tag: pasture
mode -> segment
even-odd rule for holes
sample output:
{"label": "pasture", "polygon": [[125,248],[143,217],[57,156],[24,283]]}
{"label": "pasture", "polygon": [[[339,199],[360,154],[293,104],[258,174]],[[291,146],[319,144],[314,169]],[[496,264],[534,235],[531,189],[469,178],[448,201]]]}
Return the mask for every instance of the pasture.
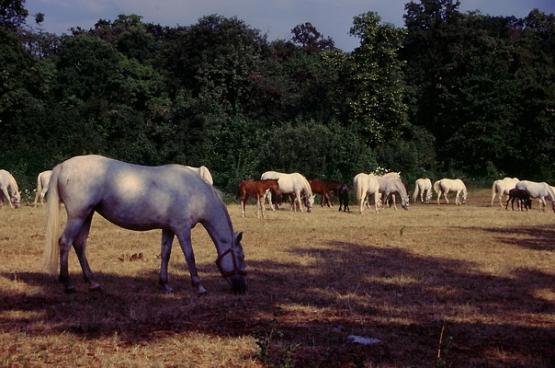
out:
{"label": "pasture", "polygon": [[[337,205],[331,209],[315,206],[313,213],[292,213],[286,209],[266,212],[267,220],[257,220],[255,205],[248,205],[243,219],[239,205],[228,205],[235,231],[244,231],[243,242],[248,270],[246,295],[234,295],[217,270],[215,247],[200,224],[193,231],[193,245],[201,279],[209,294],[198,298],[193,291],[180,248],[175,241],[169,272],[174,294],[163,294],[158,287],[160,231],[131,232],[112,225],[96,214],[88,241],[89,262],[104,290],[90,293],[80,276],[80,268],[73,250],[70,256],[70,271],[75,277],[77,293],[65,295],[61,284],[41,271],[44,236],[44,209],[25,206],[15,211],[5,206],[0,211],[0,366],[102,366],[265,367],[269,366],[330,367],[482,367],[551,367],[555,359],[555,214],[551,211],[541,212],[535,199],[533,211],[521,213],[490,206],[491,190],[470,190],[467,206],[411,204],[410,211],[387,209],[377,215],[370,209],[361,216],[351,202],[351,214],[337,212]],[[346,341],[349,334],[377,338],[381,343],[371,346],[352,345]]]}

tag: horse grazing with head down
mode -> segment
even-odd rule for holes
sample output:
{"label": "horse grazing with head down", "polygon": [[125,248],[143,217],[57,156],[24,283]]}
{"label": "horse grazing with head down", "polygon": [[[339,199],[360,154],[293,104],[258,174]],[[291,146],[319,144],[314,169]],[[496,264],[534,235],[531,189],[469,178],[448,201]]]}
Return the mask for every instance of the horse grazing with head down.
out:
{"label": "horse grazing with head down", "polygon": [[397,208],[395,202],[395,194],[398,194],[401,198],[402,208],[408,210],[410,200],[408,194],[408,185],[401,180],[400,173],[392,172],[393,173],[388,173],[378,177],[378,182],[380,186],[380,192],[382,195],[382,199],[384,205],[387,200],[391,194],[395,211]]}
{"label": "horse grazing with head down", "polygon": [[[284,195],[290,194],[292,197],[292,205],[291,210],[296,211],[298,207],[302,213],[306,207],[306,212],[311,212],[314,202],[314,196],[309,183],[305,177],[299,173],[281,173],[273,171],[269,171],[262,174],[261,180],[272,179],[278,180],[279,191]],[[271,191],[267,190],[266,195],[273,210],[273,207],[271,199]]]}
{"label": "horse grazing with head down", "polygon": [[[437,193],[437,204],[440,205],[440,198],[443,193],[443,195],[446,203],[448,204],[449,202],[447,195],[450,191],[456,191],[455,200],[455,205],[466,204],[467,195],[467,191],[466,187],[464,183],[461,179],[451,179],[445,178],[435,182],[433,186],[434,191]],[[462,196],[462,201],[459,201],[459,196]]]}
{"label": "horse grazing with head down", "polygon": [[315,179],[309,181],[311,189],[314,194],[319,194],[321,197],[321,206],[327,205],[331,209],[332,205],[330,197],[330,193],[334,193],[337,195],[338,190],[342,183],[334,181],[326,181]]}
{"label": "horse grazing with head down", "polygon": [[428,202],[432,199],[432,181],[428,178],[418,178],[415,183],[415,188],[413,194],[413,202],[416,202],[419,194],[421,203]]}
{"label": "horse grazing with head down", "polygon": [[4,200],[8,202],[11,208],[19,208],[21,205],[21,197],[16,180],[7,170],[2,169],[0,172],[0,208],[2,205]]}
{"label": "horse grazing with head down", "polygon": [[516,198],[518,200],[517,204],[520,211],[527,210],[532,208],[532,202],[528,191],[515,188],[509,190],[509,197],[506,203],[505,208],[507,211],[509,202],[511,202],[512,209],[514,212],[514,202]]}
{"label": "horse grazing with head down", "polygon": [[546,205],[545,198],[551,199],[552,203],[552,208],[555,213],[555,192],[553,188],[548,184],[544,182],[536,182],[524,180],[516,183],[515,188],[521,190],[527,191],[532,198],[538,198],[540,202],[540,207],[544,212]]}
{"label": "horse grazing with head down", "polygon": [[36,193],[34,203],[34,207],[37,207],[37,204],[40,197],[40,204],[43,205],[44,203],[44,198],[48,190],[49,183],[52,172],[52,170],[47,170],[40,173],[39,174],[37,178],[37,182]]}
{"label": "horse grazing with head down", "polygon": [[[156,229],[162,229],[160,284],[166,292],[173,291],[168,284],[168,267],[173,239],[177,236],[187,263],[192,283],[198,294],[207,293],[198,275],[191,240],[191,228],[201,222],[215,244],[218,255],[216,263],[222,275],[231,285],[234,291],[243,293],[246,289],[244,257],[241,242],[242,234],[233,232],[232,224],[225,205],[214,188],[201,179],[199,175],[181,165],[145,166],[131,164],[96,155],[71,157],[54,168],[47,197],[47,227],[44,257],[46,270],[51,274],[55,273],[59,262],[59,279],[64,285],[66,293],[75,291],[68,274],[68,256],[71,245],[75,250],[85,278],[92,290],[100,288],[90,268],[85,251],[86,243],[94,213],[97,212],[109,221],[123,228],[140,231]],[[60,203],[64,203],[67,214],[67,222],[60,238],[58,236],[60,218]]]}
{"label": "horse grazing with head down", "polygon": [[510,190],[514,188],[519,179],[515,177],[516,178],[505,177],[505,178],[494,181],[492,185],[492,192],[491,205],[492,207],[496,196],[498,195],[499,199],[499,205],[502,206],[503,196],[508,195]]}
{"label": "horse grazing with head down", "polygon": [[279,193],[278,181],[274,179],[270,179],[266,180],[244,180],[240,182],[239,189],[239,196],[241,204],[242,217],[245,217],[245,209],[246,203],[250,195],[257,198],[257,217],[260,218],[260,213],[262,213],[262,217],[265,218],[265,210],[263,202],[265,194],[267,190],[272,190],[276,193]]}

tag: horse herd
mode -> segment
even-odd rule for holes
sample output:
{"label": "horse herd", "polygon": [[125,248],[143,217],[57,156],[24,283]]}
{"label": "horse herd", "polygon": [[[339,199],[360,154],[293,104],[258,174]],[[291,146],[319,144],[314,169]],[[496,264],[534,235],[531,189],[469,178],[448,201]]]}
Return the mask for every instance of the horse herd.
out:
{"label": "horse herd", "polygon": [[[166,292],[173,291],[168,282],[168,265],[174,236],[178,239],[190,273],[192,285],[198,294],[207,293],[197,272],[191,240],[191,229],[200,222],[210,235],[218,254],[216,264],[221,274],[236,293],[246,291],[244,254],[241,242],[243,234],[234,232],[229,214],[219,192],[213,186],[213,180],[209,170],[204,165],[198,168],[174,164],[153,167],[131,164],[97,155],[73,157],[38,175],[34,205],[42,204],[46,195],[47,226],[44,253],[44,267],[51,275],[59,271],[59,278],[68,294],[75,291],[68,272],[68,256],[71,246],[75,249],[83,274],[91,290],[98,290],[100,286],[89,266],[85,250],[93,215],[96,211],[111,222],[124,228],[138,231],[161,229],[161,265],[159,277],[160,286]],[[263,173],[260,180],[243,180],[239,186],[242,216],[249,196],[257,198],[257,215],[264,217],[264,204],[267,199],[273,211],[280,200],[288,198],[293,211],[312,211],[315,194],[320,194],[322,206],[332,206],[332,192],[340,201],[339,211],[349,211],[349,193],[351,188],[347,183],[307,179],[299,173],[283,173],[269,171]],[[361,215],[373,198],[376,213],[391,200],[394,207],[398,195],[404,210],[409,208],[408,184],[402,181],[400,173],[392,172],[381,175],[361,173],[354,177],[352,186]],[[545,198],[550,199],[555,212],[555,189],[547,184],[509,178],[493,182],[491,205],[497,195],[502,206],[502,196],[509,195],[505,207],[516,199],[521,210],[531,208],[531,198],[538,198],[543,210],[546,206]],[[438,205],[442,195],[448,204],[448,192],[455,192],[455,204],[460,205],[467,201],[467,189],[462,180],[445,178],[432,183],[427,177],[416,180],[413,201],[429,202],[432,197],[432,190],[436,192]],[[15,178],[6,170],[0,170],[0,207],[5,200],[13,208],[21,207],[21,195]],[[60,237],[60,204],[65,204],[68,219]]]}

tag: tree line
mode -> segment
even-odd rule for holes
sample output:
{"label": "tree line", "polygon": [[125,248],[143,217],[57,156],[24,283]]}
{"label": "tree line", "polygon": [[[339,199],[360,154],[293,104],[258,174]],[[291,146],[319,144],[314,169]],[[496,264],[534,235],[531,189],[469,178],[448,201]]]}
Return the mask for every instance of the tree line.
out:
{"label": "tree line", "polygon": [[119,15],[114,21],[101,19],[90,29],[72,28],[69,34],[55,35],[40,30],[44,14],[34,14],[35,22],[28,21],[24,0],[9,0],[0,2],[0,168],[11,170],[23,187],[32,188],[37,174],[74,155],[96,153],[135,163],[148,164],[180,163],[194,166],[207,165],[213,173],[216,186],[233,193],[241,179],[258,177],[264,170],[299,171],[308,177],[350,181],[355,174],[381,167],[403,172],[410,181],[418,177],[459,176],[473,181],[488,180],[506,175],[538,180],[555,181],[555,16],[533,9],[525,18],[488,16],[477,12],[460,12],[458,0],[423,0],[406,3],[403,28],[384,23],[374,11],[354,16],[350,32],[360,43],[352,52],[344,52],[309,22],[292,27],[290,39],[271,40],[240,19],[208,14],[190,26],[165,26],[144,22],[139,15]]}

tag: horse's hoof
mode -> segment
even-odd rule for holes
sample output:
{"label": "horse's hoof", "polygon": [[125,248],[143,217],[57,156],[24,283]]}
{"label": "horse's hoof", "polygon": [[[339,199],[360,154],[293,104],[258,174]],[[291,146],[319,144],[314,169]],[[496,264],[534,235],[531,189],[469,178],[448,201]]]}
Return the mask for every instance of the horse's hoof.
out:
{"label": "horse's hoof", "polygon": [[161,285],[161,288],[164,293],[169,294],[173,293],[173,288],[168,285]]}
{"label": "horse's hoof", "polygon": [[197,289],[197,296],[203,296],[207,294],[207,290],[202,286],[199,286]]}
{"label": "horse's hoof", "polygon": [[101,291],[102,289],[101,290],[101,285],[95,282],[94,282],[89,285],[89,291]]}
{"label": "horse's hoof", "polygon": [[64,287],[64,293],[68,294],[72,294],[76,292],[76,290],[74,286],[73,285],[69,285]]}

